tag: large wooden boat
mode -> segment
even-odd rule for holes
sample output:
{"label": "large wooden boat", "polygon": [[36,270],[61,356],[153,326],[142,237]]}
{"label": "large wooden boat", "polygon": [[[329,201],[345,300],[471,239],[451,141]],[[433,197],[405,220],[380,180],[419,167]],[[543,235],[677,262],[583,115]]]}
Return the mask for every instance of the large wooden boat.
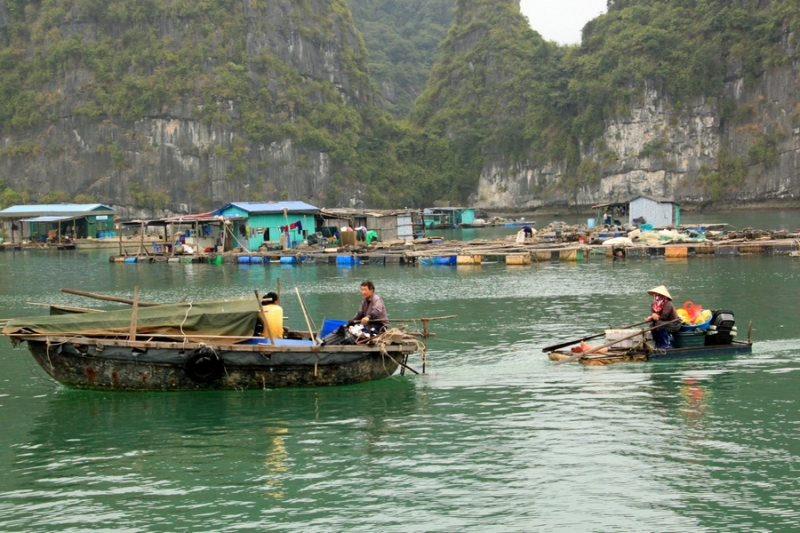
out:
{"label": "large wooden boat", "polygon": [[409,355],[425,348],[414,337],[395,328],[360,345],[321,344],[308,333],[288,332],[275,339],[253,337],[259,311],[257,301],[227,299],[154,306],[132,310],[72,314],[11,320],[2,331],[14,343],[25,342],[37,363],[55,380],[71,388],[111,391],[170,391],[212,389],[238,389],[344,385],[390,377],[400,367],[409,368],[406,363]]}

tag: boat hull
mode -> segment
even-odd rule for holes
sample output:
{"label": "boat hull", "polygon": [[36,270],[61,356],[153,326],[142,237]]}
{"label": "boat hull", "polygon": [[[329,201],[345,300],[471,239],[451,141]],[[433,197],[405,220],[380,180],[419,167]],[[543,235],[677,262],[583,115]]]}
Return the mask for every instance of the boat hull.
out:
{"label": "boat hull", "polygon": [[[647,352],[635,349],[627,350],[612,350],[603,354],[592,354],[578,360],[583,365],[604,365],[622,362],[637,362],[702,358],[752,354],[752,342],[734,342],[728,345],[706,346],[679,348],[667,350],[658,350]],[[549,352],[549,358],[554,361],[564,360],[574,355],[568,352],[558,351]]]}
{"label": "boat hull", "polygon": [[394,374],[403,358],[415,350],[415,346],[406,344],[385,346],[383,350],[375,346],[326,346],[282,348],[262,345],[257,347],[227,346],[214,346],[212,358],[220,357],[221,363],[216,371],[206,372],[200,380],[188,365],[202,347],[198,345],[178,345],[171,347],[142,347],[142,343],[117,342],[104,345],[89,341],[85,344],[51,339],[49,343],[45,340],[28,340],[28,347],[37,363],[55,380],[70,388],[109,391],[171,391],[229,389],[235,390],[294,387],[346,385],[389,377]]}

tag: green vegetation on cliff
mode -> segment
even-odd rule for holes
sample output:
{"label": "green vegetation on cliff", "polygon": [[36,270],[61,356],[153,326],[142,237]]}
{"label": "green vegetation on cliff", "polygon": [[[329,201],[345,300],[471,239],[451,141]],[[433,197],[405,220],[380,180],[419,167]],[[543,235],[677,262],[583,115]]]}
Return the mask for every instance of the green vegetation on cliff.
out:
{"label": "green vegetation on cliff", "polygon": [[[608,119],[624,115],[642,100],[646,85],[668,96],[678,114],[696,96],[712,97],[723,120],[757,121],[755,109],[721,98],[724,82],[740,78],[751,84],[767,69],[793,59],[800,22],[800,0],[732,4],[722,0],[611,0],[607,12],[586,25],[581,46],[565,47],[546,41],[529,27],[515,0],[350,0],[356,18],[343,0],[5,0],[8,21],[0,43],[0,128],[6,133],[43,131],[48,125],[75,116],[92,121],[169,118],[173,109],[191,109],[196,120],[237,133],[230,147],[214,147],[213,155],[227,160],[227,179],[262,183],[250,156],[253,147],[284,140],[329,154],[333,181],[326,200],[332,205],[357,195],[375,207],[422,206],[437,200],[465,201],[474,190],[485,163],[503,161],[509,166],[552,163],[567,190],[597,185],[606,165],[615,155],[597,144]],[[703,171],[699,182],[714,196],[744,181],[748,165],[775,166],[783,130],[766,126],[743,154],[720,149],[717,168]],[[377,107],[373,79],[393,86],[398,97],[389,108],[397,117],[411,105],[433,60],[443,27],[452,21],[424,90],[411,109],[408,122],[398,121]],[[20,143],[7,143],[0,156],[19,159],[58,156],[58,147],[38,145],[33,136],[19,135]],[[320,68],[300,68],[282,48],[295,46],[297,33],[328,57]],[[135,164],[111,138],[96,149],[106,154],[114,173],[131,172]],[[129,190],[128,199],[142,206],[161,206],[169,202],[153,183]],[[198,199],[209,185],[204,176],[186,185]],[[250,194],[280,200],[281,191],[252,189]],[[595,147],[603,161],[582,161],[581,154]],[[657,156],[661,147],[650,143],[639,156]],[[354,28],[354,19],[365,35],[371,54]],[[0,192],[11,198],[13,192],[5,186]],[[309,165],[302,155],[297,168]]]}
{"label": "green vegetation on cliff", "polygon": [[[442,46],[442,57],[433,70],[425,92],[418,100],[411,116],[415,124],[448,136],[493,158],[513,162],[525,157],[537,163],[554,162],[563,168],[561,183],[569,189],[597,183],[598,169],[581,162],[580,154],[604,132],[606,119],[623,115],[643,100],[646,84],[670,98],[678,114],[693,97],[709,96],[720,105],[720,116],[745,113],[721,98],[724,82],[742,77],[750,85],[768,68],[787,62],[797,45],[794,36],[800,28],[800,3],[796,0],[734,4],[721,0],[610,0],[608,12],[585,25],[581,46],[562,47],[546,42],[528,27],[514,0],[457,0],[453,26]],[[776,156],[771,137],[756,141],[748,156],[750,163],[772,164]],[[721,170],[713,175],[713,189],[716,195],[722,186],[741,184],[740,171]],[[719,165],[727,168],[730,155],[724,152]]]}
{"label": "green vegetation on cliff", "polygon": [[417,96],[423,92],[433,64],[439,59],[439,47],[452,23],[454,0],[347,0],[356,24],[365,41],[369,54],[369,74],[381,89],[386,83],[388,93],[384,105],[397,119],[407,116]]}
{"label": "green vegetation on cliff", "polygon": [[[327,197],[332,205],[361,191],[372,206],[422,205],[443,197],[464,196],[468,192],[450,186],[457,167],[449,142],[398,123],[376,107],[368,73],[366,48],[355,28],[345,0],[289,0],[285,1],[193,0],[7,0],[9,22],[0,54],[0,125],[5,132],[22,132],[75,115],[90,121],[137,120],[147,117],[170,117],[171,106],[190,106],[196,119],[214,127],[224,127],[238,133],[231,149],[214,146],[214,155],[228,160],[227,179],[264,183],[252,175],[253,165],[247,160],[251,145],[289,139],[297,145],[328,153],[334,182]],[[326,73],[311,76],[308,71],[330,69],[332,65],[299,65],[263,46],[255,53],[247,46],[247,36],[299,47],[293,28],[322,52],[336,50],[333,67],[340,73],[335,81]],[[396,79],[403,70],[414,85],[431,62],[429,49],[402,61],[405,29],[396,35],[386,52],[398,65],[385,67]],[[128,190],[128,200],[139,207],[162,208],[169,202],[157,184],[133,184]],[[96,152],[107,154],[115,172],[131,171],[132,163],[114,142],[97,145]],[[413,13],[408,6],[396,5],[394,11],[408,17],[408,24],[436,11],[441,19],[448,6],[441,1],[431,6],[420,0],[420,13]],[[7,145],[0,157],[36,157],[47,149],[34,142]],[[436,23],[430,22],[428,30],[419,31],[423,49],[438,45]],[[285,191],[251,191],[252,199],[284,199]],[[202,199],[199,188],[208,187],[207,179],[186,184],[192,195]],[[283,17],[281,25],[276,24],[276,13]],[[298,61],[313,61],[304,55]]]}

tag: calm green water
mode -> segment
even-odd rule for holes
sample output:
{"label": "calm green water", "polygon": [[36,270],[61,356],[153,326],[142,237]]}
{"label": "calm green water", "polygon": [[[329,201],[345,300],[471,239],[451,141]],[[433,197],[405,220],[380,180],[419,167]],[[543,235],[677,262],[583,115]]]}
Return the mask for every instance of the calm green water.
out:
{"label": "calm green water", "polygon": [[[428,375],[400,377],[342,388],[198,393],[91,393],[64,389],[49,381],[26,352],[0,339],[0,532],[344,531],[499,531],[702,531],[797,531],[800,526],[800,453],[798,297],[800,293],[800,261],[786,257],[710,258],[685,261],[637,260],[507,267],[501,263],[469,268],[377,266],[359,268],[169,264],[108,264],[105,253],[0,254],[0,318],[44,313],[26,301],[93,306],[92,301],[57,292],[61,286],[128,296],[140,285],[143,299],[167,303],[187,294],[196,299],[245,294],[273,288],[279,276],[290,326],[303,327],[302,315],[292,293],[298,286],[318,325],[323,317],[350,318],[359,304],[359,281],[372,278],[395,318],[457,314],[458,319],[435,324]],[[648,313],[647,288],[665,283],[677,301],[734,309],[742,336],[753,320],[754,356],[678,363],[641,363],[605,367],[553,366],[540,351],[548,343],[639,321]]]}

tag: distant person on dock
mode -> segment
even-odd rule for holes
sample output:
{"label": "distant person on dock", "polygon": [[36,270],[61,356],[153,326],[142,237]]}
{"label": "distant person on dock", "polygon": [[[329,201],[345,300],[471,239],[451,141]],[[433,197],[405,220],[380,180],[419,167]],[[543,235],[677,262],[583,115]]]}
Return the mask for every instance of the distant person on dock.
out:
{"label": "distant person on dock", "polygon": [[529,239],[533,237],[533,233],[532,228],[528,225],[526,224],[522,226],[522,230],[524,234],[525,239]]}
{"label": "distant person on dock", "polygon": [[389,326],[387,312],[382,298],[376,294],[374,285],[370,280],[366,280],[361,283],[361,293],[364,299],[359,310],[350,322],[355,323],[360,322],[366,328],[372,330],[376,333],[384,332]]}
{"label": "distant person on dock", "polygon": [[[644,320],[654,322],[656,326],[679,318],[673,304],[671,296],[666,287],[663,284],[646,292],[654,297],[651,306],[651,314]],[[657,349],[668,349],[672,347],[670,333],[676,331],[681,327],[679,322],[672,325],[653,330],[653,337],[656,343]]]}

